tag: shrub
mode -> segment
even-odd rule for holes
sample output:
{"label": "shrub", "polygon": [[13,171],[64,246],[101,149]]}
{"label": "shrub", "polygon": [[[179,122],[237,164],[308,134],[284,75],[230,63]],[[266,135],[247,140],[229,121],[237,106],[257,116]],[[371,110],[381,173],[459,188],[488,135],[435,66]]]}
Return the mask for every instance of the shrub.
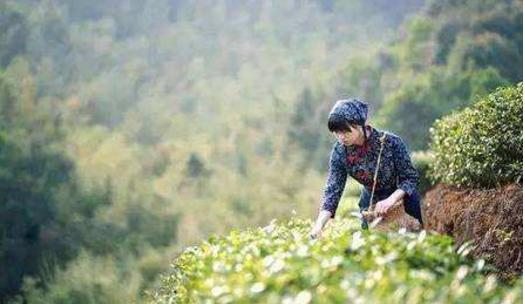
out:
{"label": "shrub", "polygon": [[411,158],[412,161],[419,173],[420,179],[418,190],[422,194],[429,190],[433,185],[429,172],[430,170],[431,163],[433,160],[433,154],[429,151],[417,151],[412,153]]}
{"label": "shrub", "polygon": [[482,260],[474,261],[466,256],[472,248],[467,244],[455,250],[451,237],[435,234],[417,233],[371,233],[360,229],[356,219],[345,219],[334,221],[319,240],[309,242],[307,234],[312,222],[294,218],[287,223],[272,222],[269,226],[255,230],[233,231],[226,237],[213,237],[197,246],[189,247],[172,263],[170,271],[162,276],[160,289],[146,292],[151,298],[150,303],[377,303],[391,302],[396,303],[498,303],[504,301],[511,303],[522,303],[521,278],[507,285],[499,281],[491,274],[486,276],[487,267]]}
{"label": "shrub", "polygon": [[506,183],[520,180],[522,172],[522,140],[523,136],[522,125],[523,108],[522,101],[522,82],[513,87],[503,87],[483,98],[472,106],[461,111],[444,117],[436,121],[430,131],[432,140],[431,147],[435,154],[435,160],[431,166],[431,174],[432,178],[451,185],[477,187],[495,187]]}

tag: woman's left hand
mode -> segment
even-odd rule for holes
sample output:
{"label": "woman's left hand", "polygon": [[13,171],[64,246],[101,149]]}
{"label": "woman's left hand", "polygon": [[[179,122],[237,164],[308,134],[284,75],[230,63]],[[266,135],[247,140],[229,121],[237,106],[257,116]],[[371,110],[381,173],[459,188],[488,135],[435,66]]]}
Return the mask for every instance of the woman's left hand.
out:
{"label": "woman's left hand", "polygon": [[390,198],[387,198],[387,199],[380,201],[377,203],[374,210],[380,214],[381,215],[383,215],[387,213],[389,209],[393,206],[396,201]]}

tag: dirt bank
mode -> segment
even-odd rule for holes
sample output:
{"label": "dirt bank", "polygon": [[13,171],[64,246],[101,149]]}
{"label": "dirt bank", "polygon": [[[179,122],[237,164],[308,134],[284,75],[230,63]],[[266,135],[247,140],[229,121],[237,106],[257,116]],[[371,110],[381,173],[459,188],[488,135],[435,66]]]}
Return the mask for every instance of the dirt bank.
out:
{"label": "dirt bank", "polygon": [[477,246],[472,253],[477,257],[483,258],[498,269],[502,278],[508,278],[521,274],[523,269],[522,260],[522,214],[523,210],[522,195],[523,189],[521,184],[510,184],[501,188],[485,190],[461,189],[454,187],[442,185],[438,185],[426,193],[422,206],[423,216],[425,223],[425,228],[450,235],[455,238],[457,245],[472,239]]}

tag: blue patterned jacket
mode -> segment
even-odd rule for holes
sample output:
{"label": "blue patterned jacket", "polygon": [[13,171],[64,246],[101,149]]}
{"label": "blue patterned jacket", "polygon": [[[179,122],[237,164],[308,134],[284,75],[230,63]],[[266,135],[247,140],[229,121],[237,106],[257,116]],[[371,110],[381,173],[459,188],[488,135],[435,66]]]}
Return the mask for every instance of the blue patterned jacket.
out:
{"label": "blue patterned jacket", "polygon": [[[371,135],[367,139],[364,145],[360,146],[354,145],[346,146],[337,141],[333,145],[329,163],[329,171],[323,195],[321,201],[321,210],[327,210],[331,212],[333,219],[345,186],[348,174],[365,188],[362,190],[372,191],[373,180],[381,143],[380,138],[384,131],[367,126],[367,131],[371,131]],[[402,189],[409,197],[416,192],[419,181],[419,176],[417,171],[412,164],[409,153],[403,140],[398,135],[387,132],[386,141],[383,148],[376,186],[376,191],[382,191],[393,192],[397,189]]]}

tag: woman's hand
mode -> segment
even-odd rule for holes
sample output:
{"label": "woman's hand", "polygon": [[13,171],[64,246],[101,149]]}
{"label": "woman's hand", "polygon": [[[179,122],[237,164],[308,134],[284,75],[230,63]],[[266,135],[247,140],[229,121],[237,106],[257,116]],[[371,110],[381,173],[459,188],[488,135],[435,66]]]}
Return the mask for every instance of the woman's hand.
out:
{"label": "woman's hand", "polygon": [[309,234],[310,239],[317,239],[321,237],[322,235],[322,228],[315,225],[311,230]]}
{"label": "woman's hand", "polygon": [[389,197],[384,200],[378,202],[375,207],[375,211],[381,215],[382,215],[386,214],[391,207],[398,201],[402,199],[405,195],[405,193],[402,189],[398,189],[392,193]]}
{"label": "woman's hand", "polygon": [[375,206],[375,209],[374,209],[379,215],[383,215],[387,213],[388,211],[396,202],[397,201],[390,197],[386,199],[378,202]]}
{"label": "woman's hand", "polygon": [[331,217],[331,212],[326,210],[321,210],[317,219],[314,225],[309,234],[309,235],[311,239],[315,239],[321,237],[322,232],[323,228],[327,222]]}

